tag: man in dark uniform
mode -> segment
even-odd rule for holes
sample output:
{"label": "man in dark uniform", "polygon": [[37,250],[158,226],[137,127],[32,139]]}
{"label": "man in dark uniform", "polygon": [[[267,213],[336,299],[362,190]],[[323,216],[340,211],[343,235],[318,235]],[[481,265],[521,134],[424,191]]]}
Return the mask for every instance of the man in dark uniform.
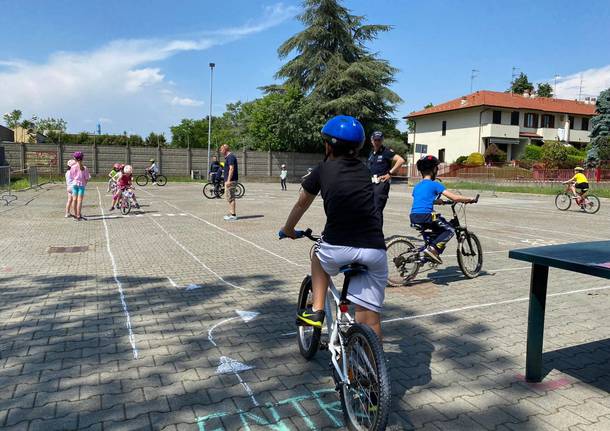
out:
{"label": "man in dark uniform", "polygon": [[368,159],[368,167],[371,172],[374,192],[374,200],[376,209],[378,210],[383,220],[383,213],[389,194],[391,178],[396,172],[405,162],[403,158],[392,150],[383,146],[383,133],[379,131],[375,131],[371,137],[371,142],[373,146],[373,150]]}

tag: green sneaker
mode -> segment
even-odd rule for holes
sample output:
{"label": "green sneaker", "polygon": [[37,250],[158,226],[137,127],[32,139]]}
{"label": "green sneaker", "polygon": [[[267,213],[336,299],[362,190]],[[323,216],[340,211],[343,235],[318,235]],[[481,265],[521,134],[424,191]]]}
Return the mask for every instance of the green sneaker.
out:
{"label": "green sneaker", "polygon": [[303,325],[312,326],[317,328],[321,328],[325,317],[325,310],[313,311],[311,307],[306,308],[298,311],[296,321],[297,325]]}

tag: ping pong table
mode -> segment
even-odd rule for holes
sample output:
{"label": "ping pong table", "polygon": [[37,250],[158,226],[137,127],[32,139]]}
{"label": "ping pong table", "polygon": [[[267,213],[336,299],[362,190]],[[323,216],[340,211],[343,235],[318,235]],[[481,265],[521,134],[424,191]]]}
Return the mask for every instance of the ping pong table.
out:
{"label": "ping pong table", "polygon": [[542,358],[545,314],[548,274],[549,267],[553,267],[594,276],[610,279],[610,241],[596,241],[557,245],[513,250],[509,251],[509,258],[525,261],[532,263],[530,286],[526,362],[526,380],[532,382],[538,382],[542,381],[543,363]]}

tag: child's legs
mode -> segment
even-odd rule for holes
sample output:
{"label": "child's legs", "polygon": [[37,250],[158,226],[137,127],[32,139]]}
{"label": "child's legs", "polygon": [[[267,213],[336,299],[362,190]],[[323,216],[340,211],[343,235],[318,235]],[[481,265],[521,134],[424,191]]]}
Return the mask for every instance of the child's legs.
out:
{"label": "child's legs", "polygon": [[83,196],[84,195],[80,194],[76,197],[76,215],[77,217],[81,217],[81,213]]}
{"label": "child's legs", "polygon": [[68,192],[67,201],[65,211],[66,214],[70,214],[70,211],[72,206],[73,200],[73,196],[71,192]]}
{"label": "child's legs", "polygon": [[330,281],[330,277],[324,270],[316,254],[314,252],[311,262],[312,281],[313,301],[313,310],[318,311],[324,309],[326,294]]}
{"label": "child's legs", "polygon": [[359,305],[356,305],[356,311],[355,318],[357,322],[368,326],[372,328],[377,335],[381,341],[383,341],[381,325],[380,313],[367,309]]}
{"label": "child's legs", "polygon": [[443,252],[446,245],[455,234],[454,228],[441,216],[437,216],[431,226],[434,232],[435,236],[431,240],[431,244],[438,250],[439,254]]}

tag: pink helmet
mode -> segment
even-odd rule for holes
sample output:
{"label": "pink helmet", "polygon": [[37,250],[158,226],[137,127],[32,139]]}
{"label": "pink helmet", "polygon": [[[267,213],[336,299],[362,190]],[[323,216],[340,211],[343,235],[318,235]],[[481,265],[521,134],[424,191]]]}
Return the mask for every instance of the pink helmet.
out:
{"label": "pink helmet", "polygon": [[121,168],[121,164],[120,163],[116,163],[113,165],[113,169],[115,170],[119,170]]}
{"label": "pink helmet", "polygon": [[123,168],[123,172],[126,174],[131,174],[132,172],[132,166],[130,165],[125,165]]}
{"label": "pink helmet", "polygon": [[75,163],[76,165],[76,161],[74,159],[70,159],[69,161],[68,159],[67,166],[70,167],[74,166]]}
{"label": "pink helmet", "polygon": [[84,156],[83,152],[79,151],[77,151],[73,153],[73,158],[76,160],[82,160]]}

